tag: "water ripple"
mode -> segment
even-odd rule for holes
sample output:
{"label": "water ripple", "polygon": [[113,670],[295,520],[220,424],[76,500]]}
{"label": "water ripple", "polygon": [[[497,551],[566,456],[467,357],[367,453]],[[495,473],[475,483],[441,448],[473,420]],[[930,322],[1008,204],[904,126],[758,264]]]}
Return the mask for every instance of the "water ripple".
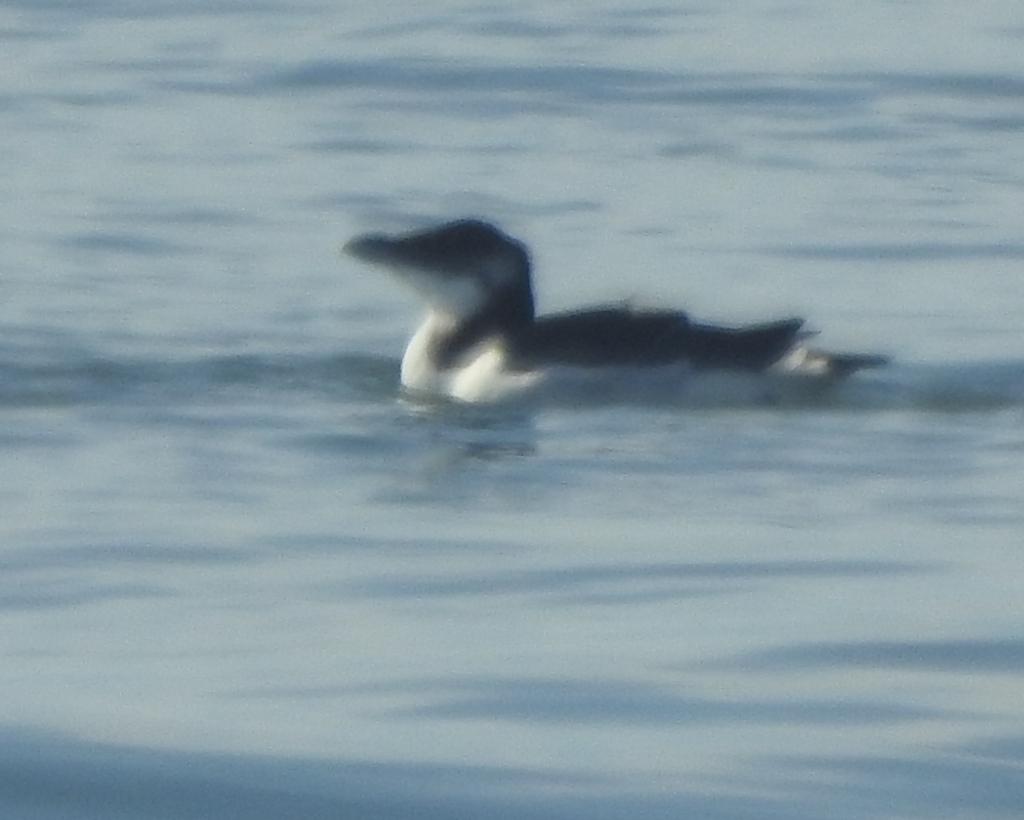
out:
{"label": "water ripple", "polygon": [[730,584],[738,582],[756,582],[776,579],[880,577],[893,574],[916,573],[932,570],[928,565],[883,561],[840,561],[797,560],[791,561],[737,562],[668,562],[647,564],[621,563],[599,566],[592,564],[536,570],[519,570],[461,577],[450,572],[441,577],[425,576],[390,576],[364,579],[348,585],[350,590],[373,596],[449,597],[509,594],[604,594],[637,585],[649,585],[633,592],[633,596],[653,595],[663,597],[667,585],[680,594],[692,594],[710,584]]}
{"label": "water ripple", "polygon": [[1024,670],[1024,638],[1004,639],[948,639],[925,641],[882,641],[809,643],[743,655],[723,665],[754,669],[793,670],[823,667],[829,668],[846,667],[925,670],[948,672],[975,672],[1018,673]]}
{"label": "water ripple", "polygon": [[849,724],[885,723],[935,717],[939,714],[928,709],[866,701],[778,699],[753,700],[692,697],[665,686],[618,680],[572,680],[521,678],[460,679],[450,682],[416,682],[409,687],[415,694],[429,698],[431,690],[441,692],[434,702],[397,711],[406,716],[451,719],[478,719],[528,722],[582,724],[616,723],[665,727],[720,722],[808,724],[834,723]]}

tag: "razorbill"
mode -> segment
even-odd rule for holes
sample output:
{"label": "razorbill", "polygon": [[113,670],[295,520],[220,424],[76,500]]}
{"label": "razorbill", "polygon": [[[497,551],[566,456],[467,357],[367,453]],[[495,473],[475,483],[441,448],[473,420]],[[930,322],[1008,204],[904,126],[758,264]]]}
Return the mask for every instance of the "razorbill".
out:
{"label": "razorbill", "polygon": [[427,317],[408,343],[401,364],[401,384],[411,393],[466,402],[486,402],[545,392],[621,397],[635,390],[691,397],[706,383],[747,383],[749,397],[770,399],[773,386],[784,376],[829,385],[860,369],[881,366],[888,360],[878,355],[828,353],[807,347],[802,318],[790,318],[739,327],[723,327],[695,322],[683,311],[638,309],[621,304],[536,317],[529,253],[525,245],[483,220],[465,219],[402,235],[368,234],[353,238],[343,249],[357,259],[387,268],[428,303]]}

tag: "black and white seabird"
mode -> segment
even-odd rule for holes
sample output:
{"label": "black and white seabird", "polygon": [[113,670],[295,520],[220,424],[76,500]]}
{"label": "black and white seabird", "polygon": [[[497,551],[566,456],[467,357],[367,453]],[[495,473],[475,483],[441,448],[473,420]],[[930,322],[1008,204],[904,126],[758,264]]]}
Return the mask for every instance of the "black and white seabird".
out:
{"label": "black and white seabird", "polygon": [[703,378],[710,376],[767,377],[798,376],[825,384],[861,369],[880,366],[887,358],[874,355],[826,353],[806,347],[802,318],[791,318],[740,327],[721,327],[693,322],[685,312],[674,310],[646,310],[616,305],[536,317],[529,252],[523,244],[485,221],[466,219],[403,235],[367,234],[352,239],[343,249],[358,259],[387,268],[425,300],[429,309],[426,319],[410,340],[401,363],[401,383],[409,392],[467,402],[493,401],[567,384],[590,384],[590,393],[599,398],[606,388],[628,382],[627,371],[657,380],[673,395],[687,394]]}

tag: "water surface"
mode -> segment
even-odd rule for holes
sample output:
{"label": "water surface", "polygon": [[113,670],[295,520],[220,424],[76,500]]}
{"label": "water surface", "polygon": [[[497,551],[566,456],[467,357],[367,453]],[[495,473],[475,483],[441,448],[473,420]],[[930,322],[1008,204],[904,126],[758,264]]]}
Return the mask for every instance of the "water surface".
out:
{"label": "water surface", "polygon": [[[110,3],[6,2],[0,9],[0,146],[6,159],[0,226],[4,265],[0,334],[0,711],[0,804],[6,817],[30,818],[157,817],[861,818],[1016,817],[1024,800],[1020,583],[1024,441],[1024,299],[1020,290],[1024,67],[1016,5],[991,1],[966,8],[873,3],[848,9],[752,2],[735,6],[377,4],[356,9],[308,2]],[[825,347],[889,352],[895,363],[826,396],[759,407],[616,402],[587,407],[455,408],[411,403],[397,388],[399,356],[419,308],[398,287],[337,253],[350,235],[466,215],[491,217],[533,247],[543,311],[608,300],[685,306],[701,319],[736,322],[805,314]]]}

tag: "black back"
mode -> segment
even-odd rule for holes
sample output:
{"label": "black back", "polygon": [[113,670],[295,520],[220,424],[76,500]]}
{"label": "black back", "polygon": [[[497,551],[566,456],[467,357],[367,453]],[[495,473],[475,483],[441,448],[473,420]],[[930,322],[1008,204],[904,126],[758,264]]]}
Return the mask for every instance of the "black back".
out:
{"label": "black back", "polygon": [[691,323],[685,313],[674,311],[639,311],[617,307],[561,314],[540,318],[505,335],[511,364],[519,370],[549,363],[560,363],[581,367],[604,366],[650,366],[684,362],[698,369],[762,370],[779,360],[797,340],[804,320],[796,318],[737,329],[712,327]]}

